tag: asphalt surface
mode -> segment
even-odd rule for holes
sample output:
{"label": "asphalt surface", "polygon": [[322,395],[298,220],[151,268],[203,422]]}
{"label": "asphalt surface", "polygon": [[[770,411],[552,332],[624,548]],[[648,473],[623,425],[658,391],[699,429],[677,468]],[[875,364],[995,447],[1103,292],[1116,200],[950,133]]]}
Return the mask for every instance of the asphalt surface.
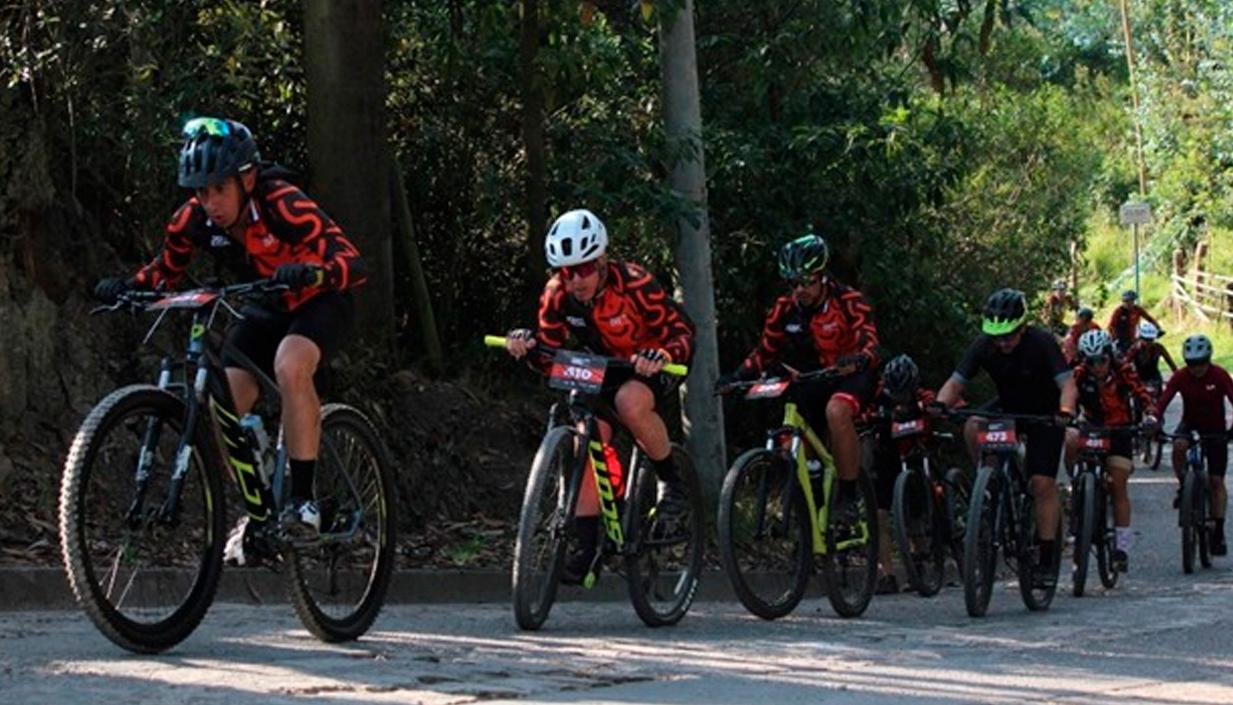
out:
{"label": "asphalt surface", "polygon": [[623,602],[561,602],[540,633],[519,632],[506,603],[389,605],[369,635],[357,643],[327,646],[307,635],[287,605],[216,604],[198,631],[171,652],[153,657],[128,654],[104,639],[83,615],[73,610],[0,612],[0,692],[7,703],[143,702],[150,705],[224,702],[421,703],[521,702],[526,703],[1021,703],[1233,703],[1233,559],[1217,559],[1214,568],[1183,576],[1170,472],[1139,469],[1131,482],[1138,544],[1131,556],[1131,572],[1116,589],[1091,588],[1084,598],[1071,598],[1066,570],[1053,607],[1043,614],[1026,611],[1011,580],[998,584],[987,618],[967,617],[960,588],[950,587],[929,600],[906,594],[877,597],[861,619],[839,620],[821,596],[811,596],[791,615],[775,622],[761,621],[730,600],[701,601],[676,628],[647,629]]}

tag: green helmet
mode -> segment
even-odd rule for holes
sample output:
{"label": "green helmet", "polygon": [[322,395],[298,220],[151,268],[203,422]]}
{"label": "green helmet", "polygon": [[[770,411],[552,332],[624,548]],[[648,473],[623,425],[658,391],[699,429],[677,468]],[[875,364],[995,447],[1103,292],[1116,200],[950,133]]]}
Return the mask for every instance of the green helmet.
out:
{"label": "green helmet", "polygon": [[987,301],[982,321],[982,332],[995,337],[1012,333],[1025,323],[1027,316],[1026,298],[1023,292],[1015,289],[1005,288],[993,293]]}
{"label": "green helmet", "polygon": [[829,252],[828,247],[824,239],[811,233],[800,237],[783,245],[780,250],[778,260],[779,273],[783,279],[792,279],[824,270],[829,260]]}

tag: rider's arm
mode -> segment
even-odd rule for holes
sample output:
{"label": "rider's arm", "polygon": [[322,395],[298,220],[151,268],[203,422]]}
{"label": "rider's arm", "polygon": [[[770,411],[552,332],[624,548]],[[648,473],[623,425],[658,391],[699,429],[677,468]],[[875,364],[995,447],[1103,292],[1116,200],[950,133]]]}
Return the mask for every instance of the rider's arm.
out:
{"label": "rider's arm", "polygon": [[340,228],[316,203],[295,186],[286,182],[275,181],[270,184],[269,191],[263,196],[264,208],[272,231],[285,241],[301,246],[308,253],[302,263],[322,266],[324,272],[323,286],[337,290],[344,290],[358,286],[367,280],[367,273],[359,253]]}
{"label": "rider's arm", "polygon": [[853,290],[842,297],[841,302],[847,319],[854,330],[859,354],[866,357],[866,369],[872,369],[878,362],[878,333],[873,317],[873,310],[863,295]]}
{"label": "rider's arm", "polygon": [[1176,372],[1178,368],[1170,354],[1166,346],[1158,342],[1156,344],[1161,355],[1172,372]]}
{"label": "rider's arm", "polygon": [[183,275],[192,261],[194,246],[192,232],[196,229],[205,227],[205,214],[194,197],[179,208],[165,226],[165,237],[162,249],[158,256],[135,274],[133,282],[136,286],[152,289],[163,289],[175,284]]}
{"label": "rider's arm", "polygon": [[1076,412],[1077,407],[1078,393],[1072,368],[1066,361],[1059,346],[1051,338],[1049,343],[1046,347],[1046,361],[1061,392],[1059,403],[1059,411],[1073,416]]}
{"label": "rider's arm", "polygon": [[1134,366],[1130,361],[1133,357],[1129,354],[1118,363],[1118,372],[1132,394],[1139,400],[1141,409],[1148,410],[1152,408],[1153,401],[1150,393],[1137,373]]}
{"label": "rider's arm", "polygon": [[737,375],[742,378],[755,378],[777,360],[785,342],[784,322],[790,312],[791,300],[787,297],[780,297],[767,315],[761,338],[756,348],[747,357],[738,368]]}
{"label": "rider's arm", "polygon": [[1141,306],[1138,307],[1140,316],[1155,325],[1159,328],[1163,328],[1150,314]]}
{"label": "rider's arm", "polygon": [[1117,324],[1122,314],[1124,307],[1118,306],[1114,308],[1107,325],[1107,330],[1110,335],[1116,336],[1117,328]]}
{"label": "rider's arm", "polygon": [[1181,376],[1176,374],[1171,376],[1157,402],[1154,415],[1159,419],[1164,419],[1164,412],[1173,398],[1178,392],[1180,388]]}
{"label": "rider's arm", "polygon": [[970,345],[964,356],[951,376],[938,392],[937,401],[947,407],[954,407],[960,399],[967,384],[975,375],[979,368],[981,359],[987,353],[986,349],[990,343],[987,337],[982,336]]}
{"label": "rider's arm", "polygon": [[641,317],[663,342],[662,348],[670,358],[670,362],[684,363],[692,357],[695,329],[693,324],[660,283],[646,269],[631,263],[625,263],[628,279],[625,284],[626,293],[635,304]]}

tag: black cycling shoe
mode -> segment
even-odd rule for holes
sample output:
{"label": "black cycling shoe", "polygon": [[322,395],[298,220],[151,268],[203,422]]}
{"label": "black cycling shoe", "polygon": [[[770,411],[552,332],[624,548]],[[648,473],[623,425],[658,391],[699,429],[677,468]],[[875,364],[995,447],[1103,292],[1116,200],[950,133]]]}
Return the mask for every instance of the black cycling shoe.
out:
{"label": "black cycling shoe", "polygon": [[686,533],[690,514],[689,497],[681,480],[661,482],[660,489],[660,496],[654,510],[655,525],[654,536],[661,539],[677,537]]}
{"label": "black cycling shoe", "polygon": [[861,519],[861,499],[854,494],[846,496],[843,492],[839,492],[835,498],[830,519],[830,526],[829,530],[834,532],[834,539],[836,543],[857,537],[859,533],[858,526]]}
{"label": "black cycling shoe", "polygon": [[566,585],[582,585],[594,562],[596,551],[595,547],[578,546],[573,550],[562,568],[560,583]]}
{"label": "black cycling shoe", "polygon": [[898,583],[895,575],[885,574],[878,577],[875,593],[876,595],[896,594],[900,591]]}
{"label": "black cycling shoe", "polygon": [[1181,491],[1180,487],[1175,490],[1175,494],[1172,501],[1172,507],[1175,509],[1179,508],[1180,504],[1180,499]]}
{"label": "black cycling shoe", "polygon": [[1124,574],[1128,572],[1128,555],[1126,551],[1116,549],[1111,553],[1110,564],[1114,571]]}
{"label": "black cycling shoe", "polygon": [[1046,590],[1055,589],[1057,582],[1057,576],[1051,566],[1043,565],[1036,565],[1032,574],[1032,587],[1035,589]]}
{"label": "black cycling shoe", "polygon": [[1212,530],[1209,541],[1210,545],[1210,552],[1212,556],[1226,556],[1228,552],[1227,545],[1223,533],[1218,533],[1214,530]]}

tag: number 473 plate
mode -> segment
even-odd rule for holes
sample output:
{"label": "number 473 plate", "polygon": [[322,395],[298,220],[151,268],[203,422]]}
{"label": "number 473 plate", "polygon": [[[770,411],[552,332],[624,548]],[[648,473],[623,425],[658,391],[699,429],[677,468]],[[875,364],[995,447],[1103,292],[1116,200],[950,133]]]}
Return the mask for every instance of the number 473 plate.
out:
{"label": "number 473 plate", "polygon": [[608,362],[604,357],[560,350],[554,357],[549,372],[549,386],[555,389],[576,390],[588,394],[597,394],[601,390]]}

